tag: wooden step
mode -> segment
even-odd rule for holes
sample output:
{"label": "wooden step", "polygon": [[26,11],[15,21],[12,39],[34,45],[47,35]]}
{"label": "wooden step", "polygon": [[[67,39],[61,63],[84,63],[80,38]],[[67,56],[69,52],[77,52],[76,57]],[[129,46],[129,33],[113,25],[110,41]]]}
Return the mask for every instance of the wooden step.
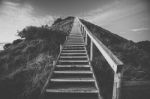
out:
{"label": "wooden step", "polygon": [[69,40],[72,41],[84,41],[84,39],[82,38],[69,38],[68,36],[67,41]]}
{"label": "wooden step", "polygon": [[68,45],[65,44],[64,46],[78,46],[76,47],[84,46],[82,47],[86,46],[81,44],[79,45],[70,45],[66,44]]}
{"label": "wooden step", "polygon": [[63,50],[85,50],[85,47],[63,47]]}
{"label": "wooden step", "polygon": [[74,52],[78,52],[82,51],[86,52],[86,50],[65,50],[63,49],[62,51]]}
{"label": "wooden step", "polygon": [[81,35],[69,35],[69,37],[84,37]]}
{"label": "wooden step", "polygon": [[59,62],[90,62],[87,60],[59,60]]}
{"label": "wooden step", "polygon": [[68,43],[63,44],[66,45],[85,45],[85,43],[83,43],[79,42],[79,43],[74,42],[70,42]]}
{"label": "wooden step", "polygon": [[75,35],[70,35],[67,37],[74,37],[78,36],[83,37],[81,34],[77,34]]}
{"label": "wooden step", "polygon": [[83,58],[78,58],[80,57],[76,58],[61,58],[60,56],[59,60],[88,60],[88,58],[87,57]]}
{"label": "wooden step", "polygon": [[83,58],[87,58],[87,56],[60,56],[60,58],[80,58],[78,59]]}
{"label": "wooden step", "polygon": [[52,77],[51,82],[93,82],[96,81],[92,78],[53,78]]}
{"label": "wooden step", "polygon": [[[84,48],[86,47],[82,45],[83,46],[64,46],[64,48]],[[74,49],[74,50],[75,50],[76,49]]]}
{"label": "wooden step", "polygon": [[91,74],[93,72],[91,71],[54,71],[54,73],[61,73],[64,74],[62,73],[67,74]]}
{"label": "wooden step", "polygon": [[94,89],[88,88],[82,88],[78,89],[80,88],[76,88],[72,89],[74,88],[66,89],[62,89],[56,88],[58,89],[46,89],[46,92],[57,93],[98,93],[98,90],[93,88]]}
{"label": "wooden step", "polygon": [[91,67],[88,65],[55,65],[58,67]]}
{"label": "wooden step", "polygon": [[85,53],[68,53],[62,52],[61,55],[65,54],[66,55],[70,54],[73,55],[88,55]]}
{"label": "wooden step", "polygon": [[79,36],[70,36],[67,38],[79,39],[83,39],[83,37],[82,36],[78,37]]}
{"label": "wooden step", "polygon": [[84,40],[82,39],[69,39],[68,37],[67,42],[74,42],[79,43],[77,42],[81,43],[84,43]]}
{"label": "wooden step", "polygon": [[86,51],[70,51],[62,50],[61,54],[62,53],[86,53]]}

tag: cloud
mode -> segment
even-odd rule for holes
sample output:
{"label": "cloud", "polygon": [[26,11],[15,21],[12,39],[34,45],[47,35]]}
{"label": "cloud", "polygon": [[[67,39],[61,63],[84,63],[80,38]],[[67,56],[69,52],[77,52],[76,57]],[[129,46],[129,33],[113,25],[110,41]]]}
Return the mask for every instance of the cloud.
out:
{"label": "cloud", "polygon": [[137,29],[133,29],[130,31],[137,32],[138,32],[150,30],[150,28],[135,28]]}
{"label": "cloud", "polygon": [[[91,22],[92,22],[110,31],[126,38],[131,40],[136,41],[144,40],[145,37],[145,40],[150,40],[150,37],[147,32],[150,32],[150,18],[149,20],[150,12],[150,8],[148,5],[150,1],[142,0],[143,1],[139,0],[119,0],[117,1],[105,6],[106,7],[98,8],[97,10],[89,12],[88,14],[89,16],[85,18],[87,19]],[[143,38],[138,37],[137,32],[138,32],[140,31],[143,36]]]}
{"label": "cloud", "polygon": [[34,8],[29,4],[23,4],[23,5],[19,3],[7,1],[6,1],[2,3],[2,6],[0,6],[0,36],[0,42],[8,42],[8,41],[10,42],[17,38],[15,35],[16,35],[17,30],[20,30],[27,26],[31,25],[38,26],[45,24],[47,24],[51,25],[53,21],[54,20],[52,16],[48,15],[43,17],[38,17],[34,16],[33,11],[34,13]]}

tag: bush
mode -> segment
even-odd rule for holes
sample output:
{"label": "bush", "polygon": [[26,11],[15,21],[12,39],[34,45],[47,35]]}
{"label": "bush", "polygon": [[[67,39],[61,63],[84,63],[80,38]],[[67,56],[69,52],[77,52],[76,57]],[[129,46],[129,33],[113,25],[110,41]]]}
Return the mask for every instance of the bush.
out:
{"label": "bush", "polygon": [[31,26],[27,27],[21,31],[17,33],[19,34],[18,35],[22,38],[27,39],[25,40],[39,39],[39,38],[42,39],[53,39],[58,37],[61,38],[62,37],[63,39],[63,36],[67,36],[65,35],[67,34],[62,31],[56,30],[52,30],[45,27],[38,27]]}
{"label": "bush", "polygon": [[22,39],[16,39],[18,40],[14,40],[13,43],[14,45],[19,43],[23,41]]}
{"label": "bush", "polygon": [[53,25],[58,23],[62,21],[62,19],[61,18],[57,18],[54,22]]}
{"label": "bush", "polygon": [[3,48],[4,48],[4,50],[8,49],[12,44],[10,43],[6,43],[8,44],[5,44]]}
{"label": "bush", "polygon": [[[71,28],[73,22],[70,20],[71,21],[67,22],[62,21],[60,25],[54,25],[58,28],[56,29],[50,29],[47,25],[39,27],[31,26],[26,27],[26,28],[19,32],[18,33],[18,34],[23,40],[20,39],[16,40],[11,44],[6,44],[5,47],[8,50],[4,50],[0,52],[0,76],[4,78],[0,80],[0,91],[2,94],[4,99],[37,99],[40,94],[41,91],[45,82],[51,71],[52,64],[54,59],[57,57],[59,50],[59,45],[64,43],[66,35],[67,35],[66,30],[67,32],[72,29]],[[67,28],[62,28],[62,27],[66,27]],[[5,95],[8,94],[9,92],[9,95]]]}

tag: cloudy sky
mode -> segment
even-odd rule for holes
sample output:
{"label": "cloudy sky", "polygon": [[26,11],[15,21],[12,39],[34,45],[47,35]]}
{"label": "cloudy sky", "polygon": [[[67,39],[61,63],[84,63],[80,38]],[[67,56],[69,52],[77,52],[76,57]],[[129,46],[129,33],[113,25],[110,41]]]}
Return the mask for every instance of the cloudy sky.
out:
{"label": "cloudy sky", "polygon": [[38,26],[42,24],[51,24],[56,17],[60,16],[64,17],[72,15],[74,16],[78,16],[86,19],[115,33],[133,41],[150,40],[150,20],[149,16],[150,12],[149,4],[149,0],[0,0],[0,42],[10,42],[17,38],[16,33],[17,35],[17,30],[20,30],[25,27],[30,25],[34,25]]}

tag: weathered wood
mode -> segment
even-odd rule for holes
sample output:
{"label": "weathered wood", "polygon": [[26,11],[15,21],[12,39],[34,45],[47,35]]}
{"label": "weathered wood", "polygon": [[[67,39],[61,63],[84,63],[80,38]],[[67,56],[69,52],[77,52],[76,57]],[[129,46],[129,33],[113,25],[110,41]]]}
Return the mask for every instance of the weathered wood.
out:
{"label": "weathered wood", "polygon": [[104,44],[96,37],[93,35],[92,34],[87,28],[84,24],[81,23],[79,19],[78,18],[78,22],[83,26],[84,26],[86,32],[88,36],[98,49],[107,61],[111,67],[114,71],[116,74],[116,72],[120,72],[121,69],[123,65],[123,62],[118,59]]}
{"label": "weathered wood", "polygon": [[123,62],[118,59],[103,43],[96,37],[93,35],[92,34],[84,24],[82,24],[82,23],[79,19],[78,17],[77,20],[79,23],[80,24],[84,27],[85,31],[86,35],[87,34],[91,41],[90,55],[90,59],[92,62],[93,54],[93,42],[95,45],[104,57],[111,67],[113,69],[114,73],[114,81],[113,90],[113,94],[112,99],[119,99],[121,95],[120,91],[121,89],[121,71],[123,66]]}
{"label": "weathered wood", "polygon": [[60,53],[62,49],[62,45],[60,43]]}
{"label": "weathered wood", "polygon": [[94,60],[93,59],[93,42],[91,40],[90,47],[90,61]]}
{"label": "weathered wood", "polygon": [[113,94],[112,99],[120,99],[121,93],[121,73],[115,73],[114,75],[114,79],[113,90]]}
{"label": "weathered wood", "polygon": [[85,45],[87,45],[87,34],[85,34]]}

